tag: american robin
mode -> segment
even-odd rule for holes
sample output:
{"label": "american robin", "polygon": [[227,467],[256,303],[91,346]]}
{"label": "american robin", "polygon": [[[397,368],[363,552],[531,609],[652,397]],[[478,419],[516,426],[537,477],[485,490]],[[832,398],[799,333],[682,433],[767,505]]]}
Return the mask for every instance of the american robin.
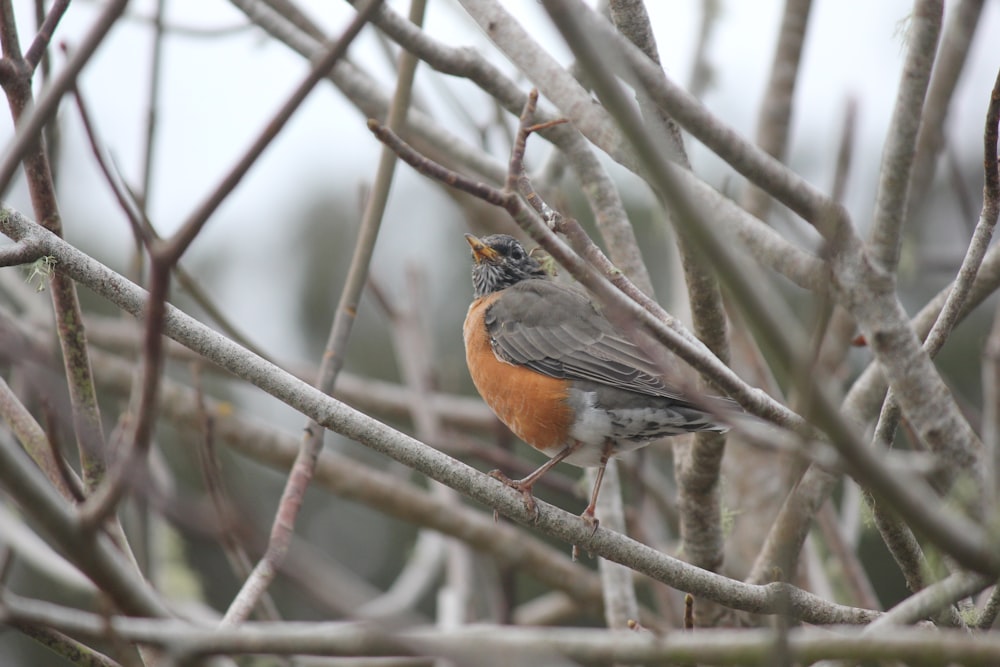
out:
{"label": "american robin", "polygon": [[[497,470],[490,474],[523,494],[529,512],[537,512],[531,489],[541,476],[562,460],[583,467],[600,468],[587,506],[581,517],[596,530],[595,505],[608,458],[646,445],[659,438],[696,431],[723,431],[727,429],[710,413],[684,398],[681,393],[664,382],[650,357],[615,328],[581,290],[554,280],[514,237],[500,234],[480,238],[466,234],[474,262],[472,269],[474,297],[463,326],[467,365],[477,390],[499,419],[517,436],[552,459],[521,480],[511,480]],[[722,411],[734,404],[727,399],[713,397]]]}

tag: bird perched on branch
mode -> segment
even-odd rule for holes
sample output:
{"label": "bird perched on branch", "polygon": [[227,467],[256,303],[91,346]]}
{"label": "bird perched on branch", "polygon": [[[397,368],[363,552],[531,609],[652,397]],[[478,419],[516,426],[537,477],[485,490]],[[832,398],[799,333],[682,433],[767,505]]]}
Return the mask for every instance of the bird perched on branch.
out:
{"label": "bird perched on branch", "polygon": [[[598,467],[598,475],[582,518],[596,530],[595,506],[608,458],[646,445],[662,437],[697,431],[726,431],[715,415],[733,406],[730,400],[711,396],[695,404],[663,380],[654,362],[602,314],[583,292],[554,280],[514,237],[500,234],[480,238],[465,234],[473,256],[472,278],[475,294],[463,326],[467,364],[476,389],[500,420],[517,436],[552,459],[521,480],[511,480],[497,470],[490,474],[522,493],[529,512],[537,512],[531,487],[551,468],[562,460],[582,467]],[[711,402],[715,413],[704,408]]]}

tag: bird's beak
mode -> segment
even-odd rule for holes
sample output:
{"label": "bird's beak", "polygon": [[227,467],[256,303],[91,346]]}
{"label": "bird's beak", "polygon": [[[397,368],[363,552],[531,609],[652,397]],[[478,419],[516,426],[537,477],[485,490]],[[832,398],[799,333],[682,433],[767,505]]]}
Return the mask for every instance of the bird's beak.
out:
{"label": "bird's beak", "polygon": [[472,253],[474,260],[477,264],[481,263],[485,260],[493,260],[497,258],[498,254],[496,250],[485,244],[478,238],[470,234],[465,234],[465,238],[471,247]]}

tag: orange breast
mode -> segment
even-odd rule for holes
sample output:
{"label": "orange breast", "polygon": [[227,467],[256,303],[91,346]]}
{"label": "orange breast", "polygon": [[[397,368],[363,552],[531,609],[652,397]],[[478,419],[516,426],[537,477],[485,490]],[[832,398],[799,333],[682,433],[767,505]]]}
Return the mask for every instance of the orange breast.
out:
{"label": "orange breast", "polygon": [[572,417],[571,410],[566,402],[567,389],[566,382],[498,359],[492,349],[484,320],[487,307],[501,295],[496,293],[472,302],[463,327],[467,364],[474,383],[480,394],[501,421],[516,435],[530,445],[543,451],[560,449],[565,445]]}

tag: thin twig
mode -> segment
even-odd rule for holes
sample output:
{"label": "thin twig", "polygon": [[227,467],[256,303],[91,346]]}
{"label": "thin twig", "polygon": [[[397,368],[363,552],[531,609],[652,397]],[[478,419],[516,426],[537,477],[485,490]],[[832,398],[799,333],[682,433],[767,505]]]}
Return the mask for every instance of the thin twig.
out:
{"label": "thin twig", "polygon": [[161,82],[163,54],[165,42],[166,28],[164,21],[167,0],[157,0],[155,11],[152,18],[153,31],[149,75],[148,80],[149,84],[145,124],[145,140],[143,146],[142,165],[139,194],[142,211],[148,211],[151,198],[151,181],[156,143],[157,119],[158,121],[160,95],[162,87]]}
{"label": "thin twig", "polygon": [[[604,613],[605,625],[612,629],[627,629],[629,622],[635,622],[639,617],[639,605],[633,580],[633,573],[627,567],[601,558],[598,563],[598,570],[601,576],[604,604]],[[597,509],[602,527],[625,533],[626,526],[622,484],[617,459],[608,460],[604,473]],[[589,485],[594,483],[597,472],[594,468],[586,469],[586,478]]]}
{"label": "thin twig", "polygon": [[126,422],[126,434],[123,438],[125,449],[113,465],[103,483],[97,488],[80,509],[81,520],[88,527],[93,528],[115,512],[118,503],[129,487],[131,480],[142,476],[137,473],[144,466],[149,449],[157,414],[156,406],[162,369],[164,361],[163,352],[164,339],[161,333],[166,310],[170,265],[160,260],[154,259],[150,275],[150,292],[145,313],[145,333],[143,343],[143,362],[139,378],[139,388],[131,404],[132,415]]}
{"label": "thin twig", "polygon": [[87,645],[78,641],[67,635],[39,624],[13,623],[12,627],[59,656],[76,664],[85,665],[89,667],[122,667],[121,663],[118,662]]}
{"label": "thin twig", "polygon": [[148,246],[158,239],[139,207],[124,187],[118,174],[113,170],[102,141],[98,135],[88,103],[78,86],[74,85],[72,89],[73,96],[82,125],[93,155],[120,208],[125,215],[140,246]]}
{"label": "thin twig", "polygon": [[[842,371],[842,366],[850,348],[850,343],[856,334],[856,325],[854,320],[844,308],[834,304],[830,292],[829,285],[824,284],[818,291],[824,301],[824,310],[829,313],[825,326],[816,332],[822,337],[815,359],[815,369],[822,377],[834,377]],[[831,201],[842,203],[845,197],[850,173],[856,140],[857,122],[857,102],[853,97],[846,100],[839,143],[830,190]]]}
{"label": "thin twig", "polygon": [[[407,267],[406,274],[405,306],[393,303],[375,281],[371,283],[378,302],[389,319],[395,355],[402,377],[415,398],[410,407],[417,437],[426,442],[435,443],[443,440],[441,416],[434,411],[429,399],[436,381],[433,361],[435,357],[424,314],[428,311],[426,296],[421,288],[425,281],[416,267]],[[385,610],[394,606],[409,609],[417,602],[416,596],[437,580],[444,566],[444,582],[438,591],[437,623],[447,628],[468,623],[466,616],[471,594],[468,573],[470,555],[465,545],[453,540],[442,540],[438,532],[422,529],[418,535],[412,556],[384,595],[365,608]],[[454,490],[438,483],[432,483],[431,494],[445,503],[460,503],[460,498]],[[477,593],[485,597],[490,594],[483,589]]]}
{"label": "thin twig", "polygon": [[[755,141],[760,148],[780,161],[785,160],[790,132],[793,102],[810,13],[812,8],[812,0],[786,0],[768,81],[761,97],[761,106],[758,112]],[[765,192],[751,185],[743,190],[742,205],[756,217],[766,220],[771,204],[771,199]]]}
{"label": "thin twig", "polygon": [[[933,574],[929,563],[919,543],[908,526],[891,513],[886,511],[880,504],[872,502],[870,495],[865,493],[864,498],[873,515],[879,533],[904,576],[908,589],[914,593],[927,589],[926,579]],[[964,622],[954,606],[943,607],[934,619],[941,625],[952,627],[963,627]]]}
{"label": "thin twig", "polygon": [[176,233],[168,242],[165,254],[173,260],[179,259],[224,199],[231,193],[300,106],[319,81],[326,77],[333,66],[343,58],[351,44],[366,24],[373,13],[381,4],[383,0],[371,0],[368,4],[357,14],[338,39],[327,46],[321,57],[314,61],[307,75],[272,118],[263,131],[241,157],[216,188],[187,218]]}
{"label": "thin twig", "polygon": [[875,525],[882,539],[903,575],[908,589],[914,593],[925,588],[927,576],[931,570],[924,553],[911,529],[880,504],[873,501],[869,493],[862,491],[865,504],[872,513]]}
{"label": "thin twig", "polygon": [[983,362],[981,374],[983,397],[982,431],[988,469],[982,504],[983,516],[994,516],[1000,503],[1000,310],[994,316],[992,326],[983,349]]}
{"label": "thin twig", "polygon": [[12,390],[4,379],[0,376],[0,414],[7,425],[32,459],[45,474],[50,482],[68,502],[74,503],[80,490],[72,488],[63,473],[63,465],[56,457],[56,453],[49,443],[49,439],[42,428]]}
{"label": "thin twig", "polygon": [[984,631],[991,630],[1000,610],[1000,586],[995,585],[975,625],[977,629]]}
{"label": "thin twig", "polygon": [[[919,213],[927,196],[935,189],[931,186],[941,153],[951,153],[946,144],[945,129],[956,91],[973,47],[977,30],[980,25],[985,0],[960,0],[952,5],[947,13],[947,22],[942,33],[921,116],[919,133],[916,140],[916,149],[905,208],[908,217],[912,219]],[[963,217],[971,223],[974,213]]]}
{"label": "thin twig", "polygon": [[[305,428],[299,453],[286,481],[272,525],[267,548],[227,610],[222,622],[222,626],[234,626],[245,620],[276,575],[286,554],[306,490],[313,475],[319,451],[322,447],[324,431],[318,423],[310,421]],[[316,387],[325,393],[331,392],[344,359],[344,353],[356,313],[392,179],[395,157],[385,150],[376,176],[375,191],[371,196],[349,271],[319,370]],[[271,126],[276,133],[314,86],[345,53],[350,44],[381,4],[381,0],[372,1],[359,13],[328,53],[313,67],[305,80],[278,114]],[[408,76],[401,71],[393,120],[398,124],[405,117],[416,61],[410,58]],[[248,170],[269,140],[270,136],[249,151],[243,163]],[[199,221],[199,214],[195,214],[186,225],[189,230],[196,231],[204,221]],[[184,246],[184,239],[189,232],[181,230],[176,238],[181,250]],[[422,0],[413,1],[423,7]]]}
{"label": "thin twig", "polygon": [[703,0],[697,4],[701,11],[696,43],[687,80],[687,89],[693,97],[700,98],[715,81],[715,70],[708,56],[710,43],[713,32],[717,29],[722,12],[722,3],[718,0]]}
{"label": "thin twig", "polygon": [[855,97],[849,97],[845,103],[838,150],[830,193],[831,199],[836,202],[842,202],[845,197],[853,156],[857,130],[858,102]]}
{"label": "thin twig", "polygon": [[[207,409],[199,364],[191,364],[191,374],[201,441],[197,444],[198,458],[205,488],[210,498],[221,528],[217,535],[230,567],[236,576],[242,580],[249,576],[252,570],[253,564],[235,528],[233,519],[238,515],[226,491],[217,452],[214,415]],[[281,620],[278,608],[270,594],[264,592],[259,609],[259,619],[264,620]]]}
{"label": "thin twig", "polygon": [[860,606],[872,609],[880,609],[881,605],[863,565],[854,550],[850,548],[841,532],[834,507],[828,500],[823,506],[817,516],[818,524],[823,535],[824,541],[831,553],[832,560],[839,565],[844,580],[851,593],[853,600]]}
{"label": "thin twig", "polygon": [[31,44],[24,54],[24,60],[32,71],[39,65],[57,27],[63,15],[69,6],[71,0],[56,0],[51,6],[43,21],[39,27],[35,37]]}

